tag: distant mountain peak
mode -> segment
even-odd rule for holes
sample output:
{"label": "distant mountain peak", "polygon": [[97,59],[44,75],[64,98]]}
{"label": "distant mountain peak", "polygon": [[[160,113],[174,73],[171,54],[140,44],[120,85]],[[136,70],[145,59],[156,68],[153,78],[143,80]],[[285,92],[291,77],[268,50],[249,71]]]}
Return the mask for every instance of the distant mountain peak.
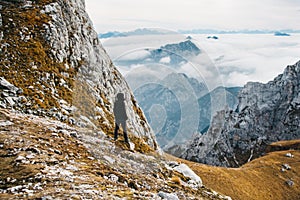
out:
{"label": "distant mountain peak", "polygon": [[98,34],[99,38],[105,39],[104,38],[122,37],[136,36],[143,35],[158,35],[173,34],[177,34],[176,32],[162,29],[150,28],[141,28],[137,29],[134,29],[136,30],[124,32],[114,31],[103,33]]}

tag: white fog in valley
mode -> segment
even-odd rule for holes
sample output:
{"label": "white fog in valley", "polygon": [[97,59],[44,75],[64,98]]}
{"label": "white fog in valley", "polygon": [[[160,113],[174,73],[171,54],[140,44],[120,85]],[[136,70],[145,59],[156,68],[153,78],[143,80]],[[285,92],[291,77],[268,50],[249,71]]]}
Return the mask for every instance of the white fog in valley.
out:
{"label": "white fog in valley", "polygon": [[[118,31],[122,32],[132,31],[139,28],[153,28],[166,31],[176,32],[179,30],[188,30],[207,29],[231,31],[246,30],[300,30],[300,2],[297,0],[257,0],[247,1],[229,0],[219,1],[197,0],[181,1],[177,0],[171,1],[160,1],[156,0],[150,1],[143,1],[131,0],[127,1],[115,0],[105,0],[100,2],[96,0],[86,0],[86,7],[89,14],[98,33],[104,33],[112,31]],[[281,73],[287,65],[292,65],[299,60],[300,50],[300,33],[290,33],[290,36],[276,36],[272,33],[267,34],[191,34],[193,40],[202,52],[205,52],[210,60],[210,64],[214,65],[214,70],[218,70],[219,75],[222,80],[222,84],[226,86],[242,86],[250,81],[268,82]],[[157,48],[164,45],[177,43],[184,40],[187,35],[179,35],[174,37],[164,36],[155,37],[154,39],[149,39],[149,36],[138,36],[111,38],[101,40],[105,48],[113,60],[122,57],[122,59],[131,59],[145,56],[148,52],[138,51],[136,49]],[[209,71],[203,68],[200,68],[202,79],[209,78]],[[117,66],[124,76],[132,67]],[[180,71],[189,74],[189,66]],[[216,40],[206,38],[214,35],[219,38]],[[161,64],[169,60],[166,56],[165,60],[161,60]],[[128,52],[136,51],[133,53],[128,54]],[[192,71],[190,74],[195,75]]]}
{"label": "white fog in valley", "polygon": [[133,92],[144,112],[148,121],[155,132],[158,143],[165,150],[189,140],[194,134],[206,132],[210,126],[210,122],[217,112],[225,108],[235,110],[238,102],[238,91],[248,82],[258,82],[267,83],[283,72],[287,65],[293,65],[299,60],[300,46],[300,2],[296,0],[247,0],[243,1],[233,0],[215,1],[217,0],[161,1],[156,0],[148,1],[130,0],[126,1],[114,0],[106,0],[99,2],[95,0],[86,0],[86,6],[103,46],[117,68],[122,73]]}
{"label": "white fog in valley", "polygon": [[[295,33],[290,36],[275,36],[272,34],[215,34],[219,39],[208,39],[209,34],[199,34],[189,35],[194,39],[192,40],[201,50],[206,53],[211,62],[216,68],[221,77],[222,81],[225,86],[242,86],[250,81],[268,82],[281,73],[287,65],[295,64],[299,60],[300,46],[300,34]],[[185,40],[185,36],[181,35],[173,35],[172,37],[166,36],[152,36],[152,39],[148,36],[134,36],[103,39],[102,43],[113,60],[118,59],[134,60],[146,57],[148,52],[144,51],[138,51],[139,49],[148,48],[158,48],[163,45],[177,43]],[[118,66],[123,75],[133,68]],[[203,78],[207,78],[207,72],[201,71]],[[193,71],[189,74],[189,71],[181,71],[193,76]],[[165,64],[162,60],[160,64]],[[142,67],[136,65],[132,67]]]}
{"label": "white fog in valley", "polygon": [[193,37],[198,40],[201,46],[208,55],[219,70],[222,77],[223,81],[226,86],[243,86],[246,82],[251,81],[267,82],[270,81],[279,74],[282,73],[286,66],[295,64],[299,60],[300,52],[300,34],[294,34],[288,37],[280,37],[268,34],[223,34],[217,35],[220,39],[216,40],[208,40],[205,35],[194,35]]}

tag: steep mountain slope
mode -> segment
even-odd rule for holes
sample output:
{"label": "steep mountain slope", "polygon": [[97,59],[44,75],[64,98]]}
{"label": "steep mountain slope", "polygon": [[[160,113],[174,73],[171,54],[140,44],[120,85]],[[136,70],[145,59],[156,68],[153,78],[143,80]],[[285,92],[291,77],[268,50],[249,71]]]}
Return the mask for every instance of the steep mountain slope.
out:
{"label": "steep mountain slope", "polygon": [[[99,127],[110,135],[113,131],[114,123],[113,109],[112,108],[115,97],[118,92],[123,92],[126,98],[128,118],[128,125],[129,133],[143,140],[152,148],[156,149],[156,143],[152,132],[141,110],[138,106],[127,84],[115,67],[99,42],[97,35],[85,10],[84,0],[40,0],[38,1],[1,1],[0,46],[1,58],[0,63],[1,67],[0,74],[2,84],[1,89],[0,105],[4,108],[11,108],[24,112],[44,116],[49,116],[68,123],[83,126]],[[10,90],[12,84],[16,87],[18,92]]]}
{"label": "steep mountain slope", "polygon": [[8,110],[0,109],[0,199],[120,199],[124,198],[129,199],[201,199],[205,200],[212,199],[230,199],[211,190],[202,185],[201,179],[190,170],[187,166],[174,161],[169,161],[155,152],[143,154],[130,150],[120,141],[114,142],[102,132],[88,128],[82,128],[71,126],[56,120],[27,114],[15,113]]}
{"label": "steep mountain slope", "polygon": [[[202,97],[198,100],[200,116],[199,123],[199,133],[205,133],[208,129],[209,128],[212,117],[216,114],[217,111],[224,109],[224,105],[225,106],[232,110],[236,109],[236,108],[238,101],[237,95],[239,90],[242,88],[238,87],[229,87],[231,88],[223,87],[217,87],[212,91]],[[222,102],[222,99],[223,95],[225,98],[225,102],[226,103]]]}
{"label": "steep mountain slope", "polygon": [[[231,109],[236,109],[238,99],[237,98],[237,94],[240,89],[239,87],[231,88],[219,87],[210,92],[205,84],[182,73],[171,73],[161,80],[150,82],[141,86],[134,91],[134,94],[138,101],[156,135],[158,143],[163,149],[167,151],[175,145],[182,144],[191,139],[193,134],[206,132],[210,124],[211,119],[216,113],[216,111],[220,110],[227,106]],[[130,77],[126,76],[127,80],[130,80]]]}
{"label": "steep mountain slope", "polygon": [[[236,110],[238,99],[237,97],[238,91],[242,88],[238,87],[233,87],[229,88],[223,87],[217,87],[217,88],[203,96],[198,99],[198,106],[194,108],[198,110],[199,115],[197,115],[198,119],[198,126],[195,133],[191,132],[191,129],[186,130],[184,134],[185,138],[181,140],[176,142],[176,141],[168,145],[164,150],[166,152],[177,157],[181,157],[185,154],[187,149],[190,148],[189,145],[190,141],[193,140],[193,137],[198,137],[207,132],[210,126],[211,121],[213,116],[220,110],[224,109],[224,107],[228,107],[228,109]],[[143,104],[140,106],[146,111]],[[160,144],[159,137],[157,137],[159,145]],[[139,95],[136,95],[137,99],[139,99]],[[189,124],[189,127],[194,127],[190,124]],[[190,123],[195,122],[191,120]]]}
{"label": "steep mountain slope", "polygon": [[228,110],[224,110],[217,113],[213,120],[210,128],[207,133],[194,139],[189,145],[183,157],[192,160],[213,165],[237,167],[253,159],[263,155],[268,144],[278,141],[296,139],[300,138],[300,61],[295,64],[287,67],[282,74],[266,84],[258,83],[248,83],[239,93],[239,103],[236,111]]}
{"label": "steep mountain slope", "polygon": [[[157,152],[156,141],[142,111],[138,106],[126,82],[113,65],[99,41],[86,12],[83,0],[38,0],[30,1],[20,0],[8,1],[0,0],[0,9],[0,102],[0,199],[119,199],[123,198],[136,199],[231,199],[204,187],[200,178],[184,164],[168,161]],[[121,140],[114,141],[111,136],[114,127],[113,104],[115,96],[122,91],[126,98],[130,145]]]}
{"label": "steep mountain slope", "polygon": [[251,200],[263,199],[268,200],[278,199],[283,200],[295,200],[300,198],[300,140],[295,140],[293,141],[283,141],[272,144],[266,148],[269,149],[269,153],[244,165],[239,168],[228,168],[207,166],[207,165],[181,160],[180,161],[189,165],[198,175],[202,177],[203,182],[207,184],[210,188],[232,197],[232,199]]}
{"label": "steep mountain slope", "polygon": [[171,143],[176,144],[182,143],[190,138],[194,132],[198,130],[197,122],[199,123],[198,101],[197,103],[198,95],[204,95],[208,91],[204,83],[199,83],[198,79],[191,78],[184,74],[178,73],[171,73],[161,80],[145,84],[134,91],[134,93],[150,124],[156,134],[156,137],[159,145],[163,148]]}

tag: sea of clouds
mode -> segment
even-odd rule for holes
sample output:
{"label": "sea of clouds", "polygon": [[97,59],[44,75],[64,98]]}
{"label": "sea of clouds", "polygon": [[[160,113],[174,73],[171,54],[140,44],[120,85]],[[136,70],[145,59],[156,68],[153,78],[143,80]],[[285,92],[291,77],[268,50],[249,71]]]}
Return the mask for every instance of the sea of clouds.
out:
{"label": "sea of clouds", "polygon": [[[216,35],[219,39],[208,39],[209,34],[197,34],[191,35],[192,41],[201,49],[202,55],[195,59],[190,58],[191,62],[174,71],[179,72],[184,73],[190,76],[195,76],[204,81],[213,88],[219,85],[230,86],[242,86],[250,81],[268,82],[281,73],[287,65],[291,65],[300,60],[300,34],[293,34],[290,36],[275,36],[271,34],[222,34]],[[149,52],[144,49],[156,49],[164,45],[176,43],[186,40],[187,35],[177,34],[171,35],[148,35],[113,38],[102,40],[103,45],[112,59],[118,63],[118,61],[127,60],[127,61],[139,59],[148,56]],[[116,65],[124,76],[129,73],[138,68],[143,68],[143,66],[132,65],[120,66]],[[168,59],[164,58],[160,64],[167,64]],[[174,72],[173,68],[170,72]],[[212,84],[213,80],[216,84]]]}

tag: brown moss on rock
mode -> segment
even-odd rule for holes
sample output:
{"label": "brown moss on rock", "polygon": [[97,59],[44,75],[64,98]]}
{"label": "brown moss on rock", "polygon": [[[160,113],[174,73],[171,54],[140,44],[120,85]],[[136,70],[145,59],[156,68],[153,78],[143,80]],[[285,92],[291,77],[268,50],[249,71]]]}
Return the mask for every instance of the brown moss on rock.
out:
{"label": "brown moss on rock", "polygon": [[72,93],[73,94],[69,97],[71,98],[70,100],[72,104],[73,105],[78,109],[74,115],[74,116],[78,117],[81,115],[87,116],[91,117],[91,118],[95,116],[95,113],[96,99],[92,96],[89,94],[91,93],[90,88],[86,83],[77,79],[78,80],[74,82],[74,87]]}
{"label": "brown moss on rock", "polygon": [[131,95],[131,100],[133,104],[133,109],[136,114],[140,117],[141,121],[142,122],[139,122],[143,125],[142,123],[145,123],[146,121],[146,119],[140,107],[138,107],[136,100],[135,100],[133,95]]}
{"label": "brown moss on rock", "polygon": [[[72,68],[66,69],[65,66],[66,62],[60,63],[55,61],[51,55],[51,48],[45,39],[45,32],[44,25],[49,24],[52,18],[48,15],[41,12],[41,6],[54,1],[40,1],[34,1],[32,7],[24,7],[13,4],[7,4],[3,6],[1,11],[3,24],[0,28],[0,30],[3,34],[3,37],[1,41],[2,48],[0,64],[1,66],[0,75],[15,86],[23,89],[23,94],[28,100],[32,102],[31,106],[27,106],[27,109],[37,109],[39,108],[46,111],[54,107],[59,109],[60,105],[57,96],[65,100],[70,104],[72,100],[68,97],[72,96],[70,88],[72,88],[76,70]],[[62,78],[69,87],[68,88],[60,86],[59,82]],[[68,74],[67,78],[61,74]],[[33,107],[34,103],[39,107]]]}
{"label": "brown moss on rock", "polygon": [[[53,2],[58,3],[58,7],[68,8],[73,2],[64,5],[64,1],[39,0],[33,1],[31,5],[26,6],[10,4],[6,4],[2,7],[1,14],[3,20],[3,24],[0,29],[3,34],[1,42],[0,76],[2,76],[8,81],[23,91],[21,95],[25,97],[26,103],[14,105],[14,109],[27,113],[33,113],[39,115],[46,115],[71,124],[78,122],[76,119],[82,119],[82,123],[84,127],[84,121],[91,121],[94,128],[99,128],[106,134],[113,135],[114,127],[114,115],[112,109],[112,99],[108,94],[110,89],[106,89],[105,81],[109,81],[113,88],[128,86],[122,79],[121,75],[116,69],[105,53],[102,60],[101,55],[96,55],[100,48],[95,47],[98,42],[93,41],[93,48],[89,53],[93,54],[94,49],[99,66],[94,66],[94,61],[88,61],[86,57],[86,52],[78,53],[77,37],[75,41],[75,35],[84,37],[83,42],[91,42],[84,39],[91,39],[96,40],[96,38],[89,38],[89,33],[93,33],[92,31],[87,33],[83,31],[76,32],[78,28],[76,23],[71,23],[69,27],[59,27],[59,16],[62,20],[73,19],[72,14],[78,15],[81,17],[78,23],[91,24],[85,16],[81,16],[79,11],[68,11],[63,9],[61,13],[57,13],[58,19],[52,18],[53,10],[50,15],[42,11],[45,5]],[[151,132],[147,124],[146,119],[142,111],[138,106],[132,95],[131,98],[133,108],[134,114],[130,113],[131,126],[138,126],[138,128],[130,127],[128,129],[141,131],[135,135],[145,135]],[[151,148],[147,144],[152,144],[156,142],[149,138],[132,139],[135,141],[136,147],[140,152],[149,152]],[[57,47],[50,42],[62,42],[56,36],[68,37],[68,40],[61,50],[66,52],[67,57],[60,60],[57,57],[66,55],[54,52],[60,52],[60,46]],[[87,81],[87,76],[92,82],[95,74],[89,72],[95,68],[107,67],[109,70],[103,69],[103,73],[99,74],[101,81],[96,83]],[[52,35],[49,31],[53,29],[54,34],[56,27],[58,33],[60,28],[67,28],[66,35],[62,34]],[[129,87],[124,91],[130,93]],[[90,29],[90,26],[80,28]],[[81,78],[79,71],[83,74]],[[88,63],[92,63],[90,67]]]}
{"label": "brown moss on rock", "polygon": [[140,138],[135,136],[131,134],[129,136],[130,141],[134,143],[135,145],[135,150],[141,153],[149,153],[154,151],[154,149],[149,146],[145,141],[143,138]]}

